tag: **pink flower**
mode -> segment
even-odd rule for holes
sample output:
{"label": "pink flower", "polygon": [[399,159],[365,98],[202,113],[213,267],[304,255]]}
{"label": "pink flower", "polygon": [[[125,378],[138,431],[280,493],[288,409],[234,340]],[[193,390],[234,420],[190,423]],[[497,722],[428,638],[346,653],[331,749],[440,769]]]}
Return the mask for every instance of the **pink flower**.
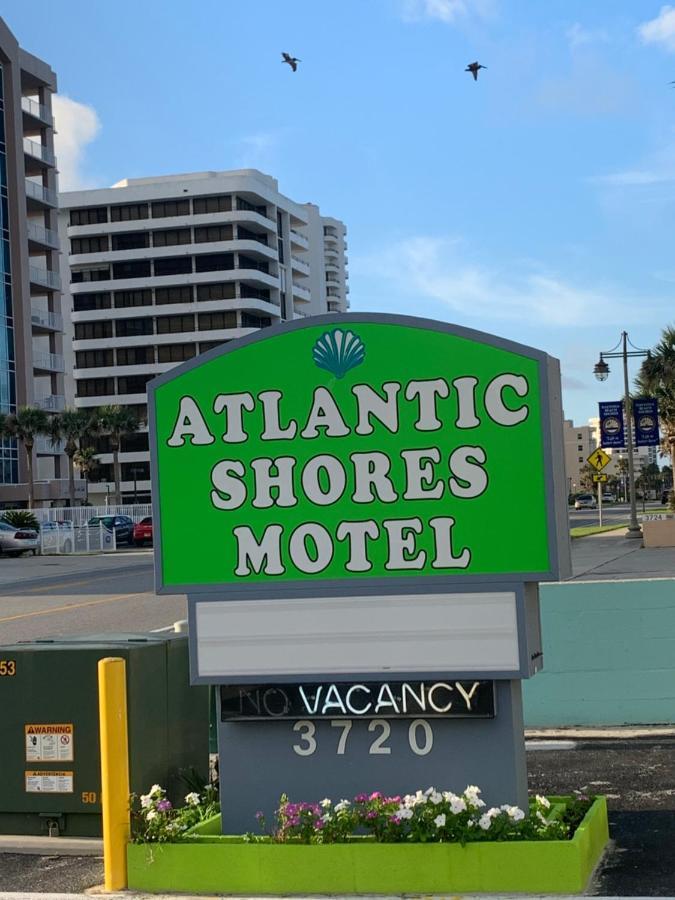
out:
{"label": "pink flower", "polygon": [[161,812],[165,812],[171,809],[172,805],[170,801],[166,799],[162,799],[157,804],[157,810]]}
{"label": "pink flower", "polygon": [[382,798],[382,794],[379,792],[374,792],[367,798],[371,801],[376,800]]}
{"label": "pink flower", "polygon": [[356,803],[363,803],[367,802],[368,798],[367,794],[362,793],[361,794],[357,794],[354,799]]}
{"label": "pink flower", "polygon": [[377,818],[378,813],[376,811],[372,810],[366,814],[366,818],[370,820]]}

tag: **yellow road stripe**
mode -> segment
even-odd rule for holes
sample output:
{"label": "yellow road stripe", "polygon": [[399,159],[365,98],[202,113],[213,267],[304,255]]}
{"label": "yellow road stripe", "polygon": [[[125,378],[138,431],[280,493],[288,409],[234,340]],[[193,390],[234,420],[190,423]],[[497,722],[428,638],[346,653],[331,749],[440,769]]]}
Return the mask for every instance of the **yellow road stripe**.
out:
{"label": "yellow road stripe", "polygon": [[48,609],[34,611],[0,618],[0,623],[40,616],[76,609],[108,603],[140,596],[150,596],[151,592],[141,592],[139,593],[125,594],[106,598],[99,600],[89,601],[82,603],[73,603]]}

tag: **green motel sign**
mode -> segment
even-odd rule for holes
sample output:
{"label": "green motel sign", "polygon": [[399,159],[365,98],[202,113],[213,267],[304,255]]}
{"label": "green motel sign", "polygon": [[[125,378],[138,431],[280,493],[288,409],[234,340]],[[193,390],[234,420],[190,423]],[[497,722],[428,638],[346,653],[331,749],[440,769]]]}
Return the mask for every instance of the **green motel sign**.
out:
{"label": "green motel sign", "polygon": [[217,348],[155,379],[149,386],[157,590],[163,593],[254,590],[266,592],[322,584],[386,586],[419,578],[441,590],[462,582],[555,580],[566,575],[569,563],[561,431],[560,380],[557,362],[540,351],[477,332],[429,320],[372,314],[318,317],[279,326]]}

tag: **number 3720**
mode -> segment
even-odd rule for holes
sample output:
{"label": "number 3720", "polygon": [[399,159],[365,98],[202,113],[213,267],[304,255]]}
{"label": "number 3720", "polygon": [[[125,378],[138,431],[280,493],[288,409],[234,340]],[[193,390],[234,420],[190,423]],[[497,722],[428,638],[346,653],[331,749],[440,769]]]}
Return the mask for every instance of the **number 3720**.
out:
{"label": "number 3720", "polygon": [[[429,722],[423,719],[411,720],[408,730],[408,743],[411,751],[416,755],[425,756],[433,749],[433,731]],[[393,752],[389,742],[391,734],[391,725],[387,719],[373,719],[368,722],[367,729],[373,736],[368,749],[369,755],[389,755]],[[317,750],[316,724],[310,720],[299,720],[293,724],[293,731],[299,734],[299,741],[293,744],[293,751],[300,756],[312,756]],[[348,749],[349,738],[354,722],[350,719],[329,720],[331,728],[335,730],[334,748],[336,755],[345,755]],[[365,722],[359,722],[359,726],[365,726]]]}

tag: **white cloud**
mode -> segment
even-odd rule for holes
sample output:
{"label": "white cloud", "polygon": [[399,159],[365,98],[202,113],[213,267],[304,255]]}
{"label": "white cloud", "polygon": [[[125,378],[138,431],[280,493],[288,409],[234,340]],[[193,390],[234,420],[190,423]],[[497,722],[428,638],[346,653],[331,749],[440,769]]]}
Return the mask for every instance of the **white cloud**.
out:
{"label": "white cloud", "polygon": [[[466,250],[457,239],[446,237],[412,236],[367,259],[358,260],[358,270],[391,282],[391,290],[421,300],[434,300],[453,313],[457,322],[485,323],[497,320],[558,327],[588,326],[590,316],[593,322],[601,309],[605,322],[622,322],[643,321],[651,306],[643,298],[622,297],[614,287],[606,290],[572,284],[558,275],[530,265],[524,270],[506,272],[477,263],[466,261]],[[668,302],[659,305],[667,308]]]}
{"label": "white cloud", "polygon": [[609,36],[606,31],[599,29],[587,29],[579,23],[575,21],[565,32],[569,44],[572,49],[576,49],[581,46],[597,43],[605,43],[609,42]]}
{"label": "white cloud", "polygon": [[660,44],[668,51],[675,52],[675,7],[664,5],[661,9],[657,17],[638,26],[638,33],[644,44]]}
{"label": "white cloud", "polygon": [[84,189],[97,186],[91,178],[87,177],[83,169],[88,145],[97,137],[102,127],[97,114],[93,107],[78,102],[64,95],[56,94],[52,101],[56,132],[54,140],[59,172],[59,190],[64,191]]}
{"label": "white cloud", "polygon": [[408,22],[414,22],[426,20],[437,20],[451,25],[457,20],[471,16],[476,16],[483,19],[491,17],[494,13],[495,5],[494,0],[403,0],[401,10],[402,18]]}
{"label": "white cloud", "polygon": [[671,138],[670,142],[665,144],[657,150],[647,154],[635,167],[590,177],[590,182],[601,186],[619,188],[644,187],[667,184],[675,182],[675,141]]}

